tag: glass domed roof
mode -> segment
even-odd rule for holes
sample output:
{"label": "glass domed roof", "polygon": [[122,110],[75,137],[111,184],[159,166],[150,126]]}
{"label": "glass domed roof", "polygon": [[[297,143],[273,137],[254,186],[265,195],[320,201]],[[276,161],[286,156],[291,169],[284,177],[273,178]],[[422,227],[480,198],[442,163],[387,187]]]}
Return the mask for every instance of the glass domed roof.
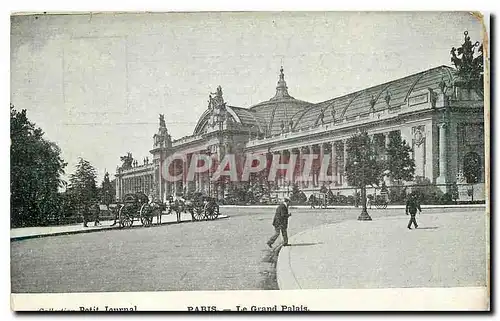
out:
{"label": "glass domed roof", "polygon": [[271,99],[259,103],[251,107],[250,110],[254,111],[260,118],[265,120],[265,134],[268,136],[276,135],[283,131],[287,131],[296,126],[292,121],[292,117],[299,112],[312,105],[312,103],[296,99],[289,95],[287,85],[284,76],[283,68],[281,66],[279,78],[276,89],[276,94]]}

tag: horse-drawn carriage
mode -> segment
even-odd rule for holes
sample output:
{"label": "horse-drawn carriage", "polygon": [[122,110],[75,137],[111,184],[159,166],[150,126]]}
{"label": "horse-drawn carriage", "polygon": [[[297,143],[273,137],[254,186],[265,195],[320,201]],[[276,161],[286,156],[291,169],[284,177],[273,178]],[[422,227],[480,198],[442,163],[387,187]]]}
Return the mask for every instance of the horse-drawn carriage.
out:
{"label": "horse-drawn carriage", "polygon": [[217,203],[215,198],[205,196],[200,193],[195,193],[191,198],[186,200],[182,198],[175,198],[171,197],[168,201],[167,209],[168,208],[167,214],[171,214],[173,212],[177,213],[177,221],[180,222],[180,217],[181,213],[190,213],[193,221],[198,221],[206,219],[211,220],[216,219],[219,215],[219,206]]}
{"label": "horse-drawn carriage", "polygon": [[139,192],[139,193],[130,194],[126,194],[123,199],[123,203],[119,209],[118,219],[120,227],[131,227],[134,221],[140,221],[143,226],[148,227],[152,225],[153,217],[160,217],[163,209],[163,205],[156,202],[149,202],[148,196],[143,193]]}
{"label": "horse-drawn carriage", "polygon": [[131,227],[135,221],[140,221],[144,227],[150,227],[153,223],[153,218],[156,217],[156,224],[161,224],[161,218],[164,211],[168,214],[177,213],[177,222],[180,222],[181,213],[190,213],[193,221],[208,220],[215,220],[219,215],[219,206],[214,198],[195,194],[192,199],[186,200],[181,198],[173,199],[173,197],[169,198],[165,204],[155,201],[150,201],[147,195],[141,192],[124,195],[122,203],[118,207],[118,221],[120,227]]}

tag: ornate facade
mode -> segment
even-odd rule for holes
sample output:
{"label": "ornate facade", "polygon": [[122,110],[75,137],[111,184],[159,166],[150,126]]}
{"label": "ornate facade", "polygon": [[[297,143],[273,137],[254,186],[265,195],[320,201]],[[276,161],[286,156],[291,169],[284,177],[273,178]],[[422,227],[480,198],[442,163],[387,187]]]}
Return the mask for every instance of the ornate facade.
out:
{"label": "ornate facade", "polygon": [[[200,191],[221,197],[228,192],[224,185],[209,184],[209,174],[195,174],[195,179],[170,182],[161,179],[160,163],[168,156],[177,153],[187,155],[188,161],[195,153],[211,155],[220,161],[226,153],[241,155],[245,153],[279,153],[283,155],[293,153],[299,156],[310,152],[331,155],[330,171],[334,179],[326,183],[318,181],[319,169],[313,168],[309,181],[299,183],[302,190],[307,194],[315,193],[324,185],[339,194],[353,194],[353,189],[348,186],[344,166],[347,155],[346,140],[359,130],[366,130],[374,142],[379,155],[384,155],[391,135],[401,135],[412,148],[412,156],[415,161],[415,176],[424,178],[448,192],[452,183],[474,184],[474,200],[484,199],[485,165],[484,132],[484,99],[482,90],[461,85],[457,80],[455,68],[440,66],[416,74],[319,103],[312,103],[296,99],[289,94],[283,69],[281,68],[275,94],[271,99],[247,108],[232,106],[224,101],[221,86],[216,92],[209,95],[208,107],[199,119],[192,135],[175,140],[169,135],[162,114],[157,134],[153,136],[152,162],[144,161],[142,165],[130,166],[126,163],[116,171],[117,198],[121,199],[125,193],[141,191],[163,200],[170,195],[195,191]],[[290,186],[295,181],[279,175],[275,181],[278,187],[275,193],[279,196],[290,192]]]}

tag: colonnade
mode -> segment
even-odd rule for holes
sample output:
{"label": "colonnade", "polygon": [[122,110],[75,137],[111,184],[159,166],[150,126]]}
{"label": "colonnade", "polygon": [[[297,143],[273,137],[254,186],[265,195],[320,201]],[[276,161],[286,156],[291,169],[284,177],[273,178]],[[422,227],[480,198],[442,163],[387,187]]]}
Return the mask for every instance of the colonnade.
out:
{"label": "colonnade", "polygon": [[148,195],[153,192],[154,180],[152,172],[147,174],[139,175],[131,177],[120,178],[121,197],[126,194],[131,193],[142,192]]}
{"label": "colonnade", "polygon": [[[347,138],[336,140],[330,142],[314,143],[299,147],[289,148],[285,148],[274,151],[273,154],[280,154],[281,163],[287,163],[287,159],[290,154],[296,154],[296,164],[293,175],[293,179],[289,181],[289,175],[283,171],[279,171],[276,177],[276,182],[279,187],[284,188],[288,188],[296,182],[301,189],[313,188],[317,188],[324,185],[348,187],[345,169],[346,163],[348,157]],[[389,132],[368,135],[370,139],[376,141],[375,150],[378,157],[386,157],[389,143]],[[306,154],[313,154],[318,155],[313,163],[311,167],[310,173],[307,173]],[[322,171],[326,176],[322,182],[320,175]],[[329,163],[324,162],[325,157],[329,157]],[[322,170],[322,165],[328,168]],[[305,174],[307,177],[300,177]]]}

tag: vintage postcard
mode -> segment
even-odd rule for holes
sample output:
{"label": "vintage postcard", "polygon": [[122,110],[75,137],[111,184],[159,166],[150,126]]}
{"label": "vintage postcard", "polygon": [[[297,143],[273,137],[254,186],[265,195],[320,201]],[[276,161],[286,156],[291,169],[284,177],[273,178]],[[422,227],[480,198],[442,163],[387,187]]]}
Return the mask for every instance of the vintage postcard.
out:
{"label": "vintage postcard", "polygon": [[10,180],[11,309],[17,311],[246,311],[441,311],[490,311],[489,16],[471,12],[298,12],[15,13],[11,15]]}

